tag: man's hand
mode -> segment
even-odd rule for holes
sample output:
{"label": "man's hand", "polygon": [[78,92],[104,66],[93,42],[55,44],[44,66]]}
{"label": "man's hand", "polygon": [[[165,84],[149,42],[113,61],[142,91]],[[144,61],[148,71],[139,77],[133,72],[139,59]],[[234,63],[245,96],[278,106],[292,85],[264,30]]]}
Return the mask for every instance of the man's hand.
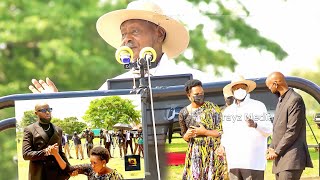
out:
{"label": "man's hand", "polygon": [[253,119],[247,118],[246,122],[247,122],[248,127],[257,128],[257,123],[252,120]]}
{"label": "man's hand", "polygon": [[35,79],[31,79],[33,80],[31,81],[33,85],[30,85],[29,88],[33,93],[47,93],[58,92],[58,90],[53,82],[48,78],[46,78],[46,82],[42,80],[39,80],[39,81]]}
{"label": "man's hand", "polygon": [[49,145],[46,149],[46,154],[49,155],[54,155],[52,156],[58,155],[59,152],[59,148],[57,143],[53,144],[55,145]]}
{"label": "man's hand", "polygon": [[201,123],[200,126],[201,127],[189,126],[194,129],[195,136],[201,135],[205,135],[206,137],[207,130]]}
{"label": "man's hand", "polygon": [[277,158],[278,156],[278,154],[276,154],[274,149],[272,148],[268,148],[266,158],[268,160],[273,160]]}

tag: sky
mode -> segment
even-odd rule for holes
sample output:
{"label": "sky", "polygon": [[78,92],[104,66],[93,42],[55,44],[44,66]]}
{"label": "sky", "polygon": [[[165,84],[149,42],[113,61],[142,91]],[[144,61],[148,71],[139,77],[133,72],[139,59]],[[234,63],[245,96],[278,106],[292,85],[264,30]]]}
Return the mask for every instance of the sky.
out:
{"label": "sky", "polygon": [[[297,1],[291,0],[261,0],[257,1],[247,0],[240,0],[251,13],[248,17],[242,12],[237,10],[238,7],[234,4],[234,1],[226,1],[227,6],[235,10],[236,14],[244,18],[246,22],[259,31],[261,35],[279,44],[289,55],[282,61],[277,60],[272,53],[264,51],[260,52],[255,49],[239,49],[233,43],[223,44],[213,40],[210,47],[217,49],[224,49],[232,53],[238,64],[235,70],[236,74],[241,74],[248,78],[265,77],[273,71],[279,71],[289,76],[293,69],[307,69],[316,70],[315,65],[316,59],[320,59],[320,12],[318,9],[320,6],[320,1],[316,0]],[[177,10],[177,6],[173,7],[168,0],[162,0],[160,5],[166,9],[166,13],[183,21],[188,23],[191,28],[193,24],[204,19],[194,14],[197,10],[191,5],[185,5],[185,0],[176,0],[180,3],[184,10],[181,12]],[[217,77],[216,80],[230,80],[234,74],[229,70],[224,68],[222,77]],[[214,13],[216,7],[209,5],[203,5],[202,8],[209,9]],[[211,36],[215,37],[210,30]]]}

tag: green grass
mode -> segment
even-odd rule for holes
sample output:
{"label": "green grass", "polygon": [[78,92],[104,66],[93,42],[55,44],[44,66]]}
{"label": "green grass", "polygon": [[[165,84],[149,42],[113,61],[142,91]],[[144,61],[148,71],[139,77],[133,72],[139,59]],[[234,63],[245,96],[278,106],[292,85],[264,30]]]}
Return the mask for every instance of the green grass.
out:
{"label": "green grass", "polygon": [[[186,152],[187,148],[187,144],[182,138],[181,139],[179,134],[174,134],[173,136],[172,143],[170,144],[166,144],[166,151],[169,152]],[[319,159],[318,152],[316,152],[314,148],[309,148],[309,150],[314,167],[315,168],[308,168],[303,172],[302,177],[318,177],[319,163]],[[166,179],[175,180],[181,180],[183,171],[184,165],[181,165],[177,166],[168,166],[168,175]],[[272,173],[272,161],[268,161],[267,163],[267,167],[265,173],[265,178],[266,180],[270,180],[275,179],[273,174]],[[310,135],[310,129],[307,134],[308,139],[307,140],[308,142],[312,142],[313,135]],[[313,128],[315,132],[315,134],[319,135],[319,129]]]}
{"label": "green grass", "polygon": [[[144,176],[144,161],[142,157],[141,160],[141,170],[139,171],[125,171],[124,166],[124,160],[120,158],[118,148],[115,148],[114,153],[112,148],[111,150],[111,154],[112,154],[114,158],[111,158],[108,163],[107,166],[113,169],[115,169],[125,177],[123,178],[134,178],[132,177],[139,178],[143,178]],[[17,144],[18,163],[19,179],[20,180],[27,180],[28,175],[28,171],[29,161],[27,161],[23,160],[21,150],[21,142]],[[90,159],[87,156],[87,152],[86,154],[85,148],[83,148],[84,154],[84,160],[76,159],[75,150],[73,146],[70,150],[72,158],[74,159],[69,159],[69,161],[71,165],[84,164],[90,163]],[[70,178],[70,180],[87,180],[87,176],[83,175],[79,174],[81,175],[75,176]],[[94,146],[99,146],[99,138],[95,138],[94,141]],[[129,153],[131,152],[129,149]],[[84,142],[81,143],[84,144]],[[80,155],[79,158],[81,157]]]}

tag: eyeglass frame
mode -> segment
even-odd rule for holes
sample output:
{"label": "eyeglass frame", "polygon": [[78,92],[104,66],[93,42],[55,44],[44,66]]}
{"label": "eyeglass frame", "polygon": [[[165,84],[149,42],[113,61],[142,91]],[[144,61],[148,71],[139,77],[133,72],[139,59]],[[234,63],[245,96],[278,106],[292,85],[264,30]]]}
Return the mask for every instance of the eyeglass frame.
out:
{"label": "eyeglass frame", "polygon": [[51,108],[43,108],[45,109],[40,109],[36,111],[38,112],[42,112],[43,113],[50,112],[51,113],[53,109]]}

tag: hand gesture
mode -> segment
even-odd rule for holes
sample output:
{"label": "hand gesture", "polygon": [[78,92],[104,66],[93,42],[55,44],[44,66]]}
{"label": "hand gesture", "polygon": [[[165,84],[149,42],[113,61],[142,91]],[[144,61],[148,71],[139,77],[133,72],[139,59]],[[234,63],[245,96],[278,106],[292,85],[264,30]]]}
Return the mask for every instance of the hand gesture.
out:
{"label": "hand gesture", "polygon": [[273,160],[277,158],[278,156],[273,148],[268,148],[266,158],[268,160]]}
{"label": "hand gesture", "polygon": [[247,117],[246,121],[248,126],[249,127],[256,128],[257,127],[257,123],[255,122],[251,119]]}
{"label": "hand gesture", "polygon": [[195,136],[202,135],[206,135],[207,130],[201,123],[200,126],[201,127],[189,126],[194,129]]}
{"label": "hand gesture", "polygon": [[49,145],[46,149],[46,154],[49,155],[55,155],[53,156],[58,155],[59,151],[59,148],[57,143],[53,144],[55,145]]}
{"label": "hand gesture", "polygon": [[69,172],[70,176],[77,176],[78,174],[78,170],[73,170],[75,171],[72,171],[71,175]]}
{"label": "hand gesture", "polygon": [[39,80],[39,81],[35,79],[31,79],[33,80],[31,81],[33,85],[30,85],[29,88],[33,93],[45,93],[58,92],[58,90],[53,82],[48,78],[46,78],[46,82],[42,80]]}
{"label": "hand gesture", "polygon": [[186,141],[189,141],[190,138],[195,137],[194,130],[192,128],[188,128],[188,129],[184,136],[183,135],[183,139]]}

